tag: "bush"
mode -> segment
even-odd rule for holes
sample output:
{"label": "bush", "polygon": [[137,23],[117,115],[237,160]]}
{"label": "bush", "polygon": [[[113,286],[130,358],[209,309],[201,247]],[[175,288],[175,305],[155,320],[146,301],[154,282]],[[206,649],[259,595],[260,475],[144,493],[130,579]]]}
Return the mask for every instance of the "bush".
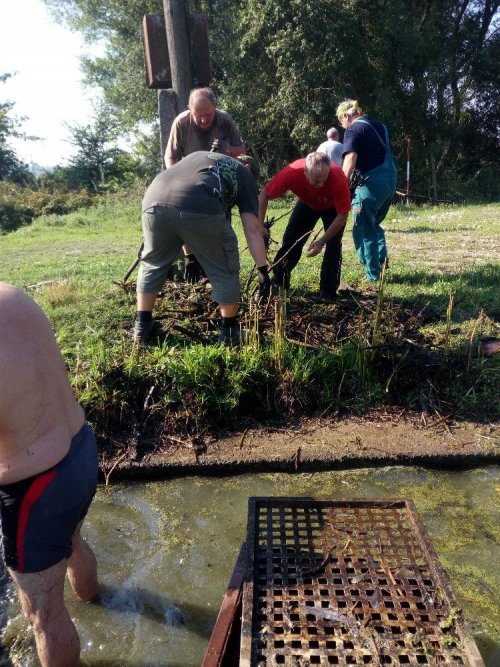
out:
{"label": "bush", "polygon": [[85,188],[75,192],[57,190],[53,191],[45,188],[35,189],[19,186],[9,182],[0,182],[0,234],[13,231],[22,226],[30,224],[36,217],[49,214],[63,215],[81,208],[88,208],[95,201]]}

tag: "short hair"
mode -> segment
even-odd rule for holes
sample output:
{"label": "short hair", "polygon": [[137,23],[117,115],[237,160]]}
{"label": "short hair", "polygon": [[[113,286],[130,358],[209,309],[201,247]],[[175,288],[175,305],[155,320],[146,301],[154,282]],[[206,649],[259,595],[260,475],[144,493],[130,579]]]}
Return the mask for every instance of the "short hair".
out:
{"label": "short hair", "polygon": [[326,135],[328,139],[332,139],[337,140],[339,136],[339,132],[338,132],[337,128],[333,127],[327,131]]}
{"label": "short hair", "polygon": [[321,168],[326,166],[330,169],[330,161],[328,157],[325,153],[317,152],[311,152],[306,156],[305,163],[305,170],[307,174],[310,174],[312,170]]}
{"label": "short hair", "polygon": [[196,99],[202,98],[210,102],[216,107],[216,101],[215,96],[212,90],[208,87],[203,88],[198,88],[191,90],[189,97],[188,106],[192,106]]}

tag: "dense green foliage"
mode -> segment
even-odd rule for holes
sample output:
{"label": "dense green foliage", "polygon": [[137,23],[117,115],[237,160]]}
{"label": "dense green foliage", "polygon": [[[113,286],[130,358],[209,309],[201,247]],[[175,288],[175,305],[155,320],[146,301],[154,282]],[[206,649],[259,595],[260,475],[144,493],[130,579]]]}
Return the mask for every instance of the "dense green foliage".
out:
{"label": "dense green foliage", "polygon": [[[336,123],[334,111],[338,102],[345,97],[356,97],[363,108],[388,123],[393,138],[402,187],[404,181],[407,139],[411,140],[414,190],[424,195],[495,199],[500,193],[495,171],[500,120],[499,88],[500,34],[498,30],[498,0],[380,0],[376,3],[366,0],[325,0],[319,4],[306,0],[192,0],[187,2],[190,12],[205,12],[209,15],[214,81],[221,103],[237,120],[248,144],[262,157],[270,173],[288,161],[317,147],[327,128]],[[104,55],[84,63],[88,81],[99,85],[124,129],[138,128],[139,123],[156,124],[156,93],[145,88],[140,27],[143,14],[163,12],[161,0],[131,0],[125,3],[114,0],[45,0],[59,18],[92,40],[100,40],[105,46]],[[157,143],[151,143],[152,153],[158,155]]]}
{"label": "dense green foliage", "polygon": [[[0,158],[5,160],[1,163],[4,170],[4,177],[0,179],[0,234],[12,231],[33,221],[36,217],[53,214],[65,214],[96,203],[99,196],[139,184],[143,188],[147,163],[117,146],[119,134],[116,122],[101,104],[97,109],[94,117],[88,125],[75,125],[70,128],[73,144],[77,150],[67,166],[58,166],[36,178],[27,171],[27,167],[19,162],[6,143],[3,152],[0,133]],[[14,136],[8,126],[5,135]]]}
{"label": "dense green foliage", "polygon": [[92,203],[93,199],[87,190],[68,191],[59,187],[55,188],[50,186],[42,187],[36,184],[30,187],[20,185],[10,182],[0,182],[0,234],[12,231],[18,228],[29,224],[36,218],[43,215],[55,214],[60,215],[83,208],[89,207]]}
{"label": "dense green foliage", "polygon": [[127,186],[145,174],[139,159],[117,146],[117,141],[120,135],[120,130],[117,122],[110,112],[108,107],[101,103],[97,108],[91,123],[84,125],[75,125],[70,127],[72,138],[71,142],[77,149],[75,156],[71,158],[67,168],[59,168],[54,175],[56,179],[65,180],[68,187],[73,189],[85,187],[94,193],[101,193],[105,191],[114,190],[121,186]]}

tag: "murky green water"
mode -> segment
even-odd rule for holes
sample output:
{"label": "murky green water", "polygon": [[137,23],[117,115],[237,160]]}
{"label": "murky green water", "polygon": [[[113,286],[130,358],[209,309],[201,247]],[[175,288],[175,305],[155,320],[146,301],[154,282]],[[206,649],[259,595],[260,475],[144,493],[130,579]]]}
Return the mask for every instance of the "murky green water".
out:
{"label": "murky green water", "polygon": [[[101,587],[100,604],[82,605],[67,590],[67,603],[81,636],[83,665],[128,667],[195,666],[200,663],[241,543],[245,536],[248,496],[295,495],[372,498],[403,495],[413,499],[429,533],[488,666],[500,665],[500,539],[500,467],[460,472],[443,472],[412,468],[393,467],[382,469],[293,475],[281,474],[250,475],[231,478],[191,478],[146,483],[122,484],[100,489],[89,514],[85,535],[95,550],[99,563]],[[11,588],[0,601],[4,629],[2,639],[15,666],[29,667],[37,665],[29,635]]]}

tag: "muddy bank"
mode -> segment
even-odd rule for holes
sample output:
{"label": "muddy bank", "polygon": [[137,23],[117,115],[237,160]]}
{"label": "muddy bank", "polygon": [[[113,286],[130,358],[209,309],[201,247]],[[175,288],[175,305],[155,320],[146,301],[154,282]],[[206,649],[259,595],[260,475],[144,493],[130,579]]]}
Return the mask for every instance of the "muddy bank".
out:
{"label": "muddy bank", "polygon": [[104,475],[107,479],[168,477],[189,474],[224,474],[254,471],[287,471],[291,472],[387,465],[424,465],[436,467],[461,468],[500,462],[500,438],[497,424],[442,420],[404,411],[399,413],[375,412],[360,418],[310,419],[295,423],[275,423],[264,426],[250,423],[239,431],[201,436],[191,440],[172,436],[141,457],[136,449],[128,449],[102,465]]}

